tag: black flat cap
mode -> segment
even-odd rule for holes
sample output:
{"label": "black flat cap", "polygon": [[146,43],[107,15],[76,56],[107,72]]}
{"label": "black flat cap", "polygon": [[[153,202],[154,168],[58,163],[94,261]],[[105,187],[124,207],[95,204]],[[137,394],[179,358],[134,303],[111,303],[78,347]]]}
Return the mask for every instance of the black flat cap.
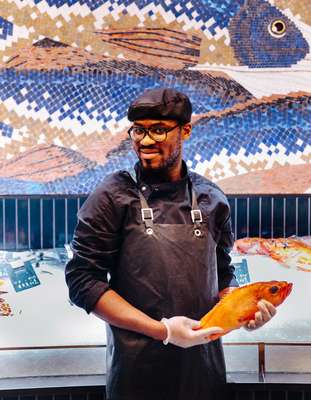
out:
{"label": "black flat cap", "polygon": [[170,88],[158,88],[156,89],[150,89],[146,91],[130,104],[128,111],[128,119],[131,121],[142,119],[169,119],[176,120],[182,123],[191,122],[192,106],[188,97],[182,93]]}

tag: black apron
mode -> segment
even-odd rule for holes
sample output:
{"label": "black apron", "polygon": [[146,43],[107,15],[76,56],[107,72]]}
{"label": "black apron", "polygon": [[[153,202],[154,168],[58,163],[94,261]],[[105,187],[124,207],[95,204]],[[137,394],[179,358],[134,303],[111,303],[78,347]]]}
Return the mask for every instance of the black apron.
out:
{"label": "black apron", "polygon": [[[126,225],[117,271],[111,278],[111,287],[131,304],[155,319],[160,321],[162,317],[184,316],[198,320],[218,302],[218,286],[216,256],[216,244],[207,228],[207,223],[201,221],[201,215],[191,183],[189,178],[189,188],[192,193],[192,224],[153,224],[153,215],[142,193],[139,191],[141,206],[141,223]],[[221,399],[221,387],[225,382],[225,366],[221,341],[217,340],[205,345],[200,345],[185,349],[170,344],[166,346],[162,342],[134,332],[107,325],[107,382],[106,391],[108,400],[212,400]]]}

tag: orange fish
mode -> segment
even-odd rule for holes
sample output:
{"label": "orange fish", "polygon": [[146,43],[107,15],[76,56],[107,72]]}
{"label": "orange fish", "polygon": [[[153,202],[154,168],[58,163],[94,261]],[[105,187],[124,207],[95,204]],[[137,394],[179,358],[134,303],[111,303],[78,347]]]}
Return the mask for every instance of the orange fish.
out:
{"label": "orange fish", "polygon": [[311,272],[311,241],[310,237],[305,237],[299,238],[294,236],[287,238],[266,239],[260,238],[245,238],[237,240],[234,245],[233,251],[236,251],[242,254],[256,254],[268,256],[277,261],[284,266],[288,268],[295,268],[307,272]]}
{"label": "orange fish", "polygon": [[262,247],[261,244],[263,240],[262,238],[255,237],[249,238],[251,237],[247,237],[245,238],[236,240],[234,244],[233,251],[236,252],[243,254],[266,254],[266,253]]}
{"label": "orange fish", "polygon": [[210,336],[213,341],[214,340],[233,330],[238,329],[249,321],[255,318],[255,314],[258,310],[257,303],[262,299],[266,300],[273,304],[275,307],[281,304],[291,292],[293,284],[285,281],[269,281],[265,282],[257,282],[238,288],[224,296],[208,313],[201,318],[200,323],[200,327],[197,329],[207,328],[215,326],[221,327],[224,331]]}
{"label": "orange fish", "polygon": [[266,240],[262,243],[262,247],[263,247],[270,257],[289,268],[296,268],[303,271],[307,272],[311,272],[311,246],[305,242],[294,237],[284,239],[283,238]]}

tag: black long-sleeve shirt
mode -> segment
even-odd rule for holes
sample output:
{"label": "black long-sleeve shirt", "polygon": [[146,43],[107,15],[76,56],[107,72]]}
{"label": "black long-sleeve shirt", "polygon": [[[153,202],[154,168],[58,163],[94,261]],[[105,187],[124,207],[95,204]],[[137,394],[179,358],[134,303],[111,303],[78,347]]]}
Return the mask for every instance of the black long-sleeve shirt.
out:
{"label": "black long-sleeve shirt", "polygon": [[[73,252],[73,258],[67,263],[65,273],[70,298],[76,305],[85,309],[88,313],[92,311],[97,301],[110,287],[111,283],[108,278],[108,272],[112,273],[118,265],[118,255],[121,248],[124,228],[129,224],[141,223],[140,204],[138,190],[129,174],[125,171],[120,171],[108,176],[89,197],[78,212],[78,222],[71,245]],[[216,243],[218,281],[219,291],[231,286],[238,286],[229,254],[233,244],[233,236],[231,226],[230,208],[226,197],[216,185],[200,175],[190,172],[190,177],[197,196],[198,205],[201,210],[203,218]],[[154,214],[154,223],[177,224],[191,224],[191,197],[188,188],[188,172],[184,163],[184,176],[180,181],[157,184],[150,184],[143,176],[138,164],[135,167],[138,185]]]}

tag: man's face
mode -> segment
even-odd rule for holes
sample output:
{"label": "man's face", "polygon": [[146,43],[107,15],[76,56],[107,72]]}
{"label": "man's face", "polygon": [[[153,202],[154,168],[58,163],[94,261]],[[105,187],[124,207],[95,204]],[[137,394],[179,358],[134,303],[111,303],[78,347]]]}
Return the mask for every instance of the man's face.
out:
{"label": "man's face", "polygon": [[161,120],[145,119],[143,120],[136,120],[133,125],[146,128],[157,127],[171,128],[176,127],[167,133],[167,139],[162,142],[158,142],[152,139],[148,134],[141,140],[137,142],[133,141],[133,147],[144,169],[156,170],[172,168],[180,163],[182,156],[182,143],[184,139],[190,135],[191,125],[187,124],[181,127],[176,120]]}

